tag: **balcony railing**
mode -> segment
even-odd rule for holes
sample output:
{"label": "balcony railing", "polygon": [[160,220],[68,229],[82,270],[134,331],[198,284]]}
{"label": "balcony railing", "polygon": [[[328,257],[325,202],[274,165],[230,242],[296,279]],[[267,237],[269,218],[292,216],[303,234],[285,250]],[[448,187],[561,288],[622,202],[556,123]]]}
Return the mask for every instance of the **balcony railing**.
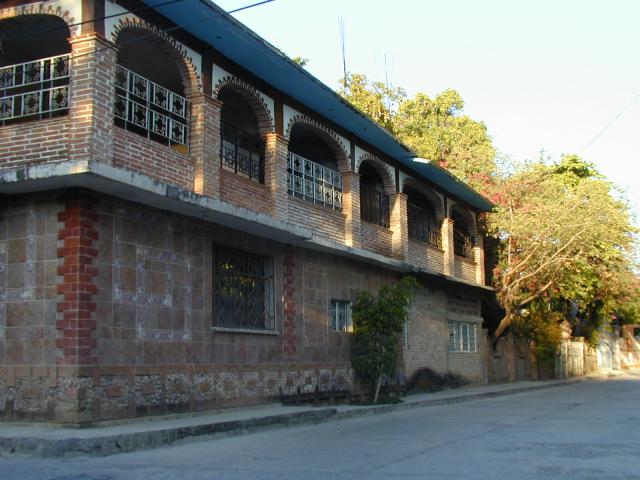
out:
{"label": "balcony railing", "polygon": [[60,55],[54,57],[46,58],[24,63],[7,66],[0,68],[0,125],[26,120],[47,118],[68,113],[69,101],[70,55]]}
{"label": "balcony railing", "polygon": [[342,177],[339,172],[331,169],[289,151],[288,162],[288,192],[295,196],[335,210],[342,210]]}
{"label": "balcony railing", "polygon": [[372,188],[361,185],[360,192],[361,220],[379,225],[385,228],[389,228],[389,196]]}
{"label": "balcony railing", "polygon": [[457,229],[454,229],[454,254],[465,258],[474,261],[474,252],[473,254],[474,242],[473,237]]}
{"label": "balcony railing", "polygon": [[221,166],[243,176],[255,181],[262,183],[263,181],[264,146],[259,136],[251,134],[223,120],[221,123],[221,134],[222,138],[221,147]]}
{"label": "balcony railing", "polygon": [[407,206],[409,238],[431,245],[437,248],[441,248],[441,231],[439,227],[434,213],[409,203]]}
{"label": "balcony railing", "polygon": [[173,147],[184,153],[188,153],[189,137],[190,130],[189,125],[191,108],[190,103],[186,98],[159,85],[121,66],[117,64],[115,86],[116,91],[115,106],[116,123],[128,130],[134,131],[152,139]]}

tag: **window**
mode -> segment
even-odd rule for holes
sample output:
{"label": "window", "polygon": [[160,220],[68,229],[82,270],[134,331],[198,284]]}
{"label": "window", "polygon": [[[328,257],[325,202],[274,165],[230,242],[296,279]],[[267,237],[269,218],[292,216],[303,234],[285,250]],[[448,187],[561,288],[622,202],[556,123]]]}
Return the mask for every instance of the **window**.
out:
{"label": "window", "polygon": [[429,210],[408,202],[407,210],[409,238],[420,242],[429,244],[437,248],[441,248],[441,233],[433,209]]}
{"label": "window", "polygon": [[454,352],[477,352],[477,324],[469,322],[450,321],[448,322],[449,336],[449,351]]}
{"label": "window", "polygon": [[240,329],[275,330],[273,258],[262,256],[232,248],[216,245],[214,253],[214,272],[213,291],[214,325],[218,327]]}
{"label": "window", "polygon": [[331,318],[331,322],[330,326],[331,330],[347,332],[352,332],[353,328],[352,324],[351,309],[351,302],[343,300],[331,300],[330,308]]}
{"label": "window", "polygon": [[408,323],[408,319],[405,319],[403,323],[402,337],[403,343],[403,349],[408,349],[409,345],[409,340]]}

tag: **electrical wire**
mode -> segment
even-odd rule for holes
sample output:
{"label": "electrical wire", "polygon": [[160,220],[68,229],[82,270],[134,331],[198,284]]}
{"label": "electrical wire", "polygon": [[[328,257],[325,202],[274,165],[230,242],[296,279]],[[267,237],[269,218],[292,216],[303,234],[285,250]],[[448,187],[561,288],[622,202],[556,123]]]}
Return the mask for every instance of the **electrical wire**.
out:
{"label": "electrical wire", "polygon": [[603,135],[609,127],[610,127],[631,108],[636,102],[640,97],[640,93],[634,97],[632,101],[623,108],[600,132],[592,138],[586,146],[582,149],[581,154],[582,154],[593,144],[597,141],[599,137]]}

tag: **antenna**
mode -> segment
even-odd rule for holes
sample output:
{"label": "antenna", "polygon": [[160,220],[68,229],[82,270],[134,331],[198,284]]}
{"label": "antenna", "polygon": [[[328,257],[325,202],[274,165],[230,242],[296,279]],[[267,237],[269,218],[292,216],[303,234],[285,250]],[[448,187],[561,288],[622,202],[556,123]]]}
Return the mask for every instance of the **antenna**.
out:
{"label": "antenna", "polygon": [[343,18],[339,16],[339,31],[341,48],[343,68],[343,79],[345,92],[348,93],[348,82],[346,65],[345,44],[345,27]]}

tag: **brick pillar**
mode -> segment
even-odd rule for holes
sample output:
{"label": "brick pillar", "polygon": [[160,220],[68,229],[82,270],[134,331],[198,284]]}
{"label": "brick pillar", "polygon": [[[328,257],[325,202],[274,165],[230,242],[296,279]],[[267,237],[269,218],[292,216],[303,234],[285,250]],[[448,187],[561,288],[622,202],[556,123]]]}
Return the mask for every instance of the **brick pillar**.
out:
{"label": "brick pillar", "polygon": [[265,147],[264,183],[270,190],[272,206],[272,215],[276,218],[280,220],[286,221],[288,216],[288,191],[287,176],[288,154],[288,138],[276,133],[269,133],[264,136]]}
{"label": "brick pillar", "polygon": [[453,276],[454,272],[454,249],[453,220],[449,218],[444,218],[443,221],[441,230],[442,240],[442,248],[444,252],[443,260],[444,270],[444,275]]}
{"label": "brick pillar", "polygon": [[94,350],[97,342],[94,334],[97,326],[95,316],[96,304],[92,298],[98,291],[93,279],[98,274],[93,260],[99,255],[93,243],[98,239],[98,234],[94,227],[97,217],[95,210],[95,200],[89,193],[80,191],[71,191],[64,197],[65,211],[58,213],[58,221],[65,224],[58,232],[58,237],[62,244],[58,249],[57,254],[62,261],[57,270],[58,275],[63,277],[62,282],[57,285],[57,292],[60,297],[57,304],[58,316],[55,328],[59,331],[55,346],[60,349],[57,363],[63,365],[88,365],[97,363]]}
{"label": "brick pillar", "polygon": [[408,196],[404,193],[397,193],[389,196],[390,208],[390,229],[393,233],[392,238],[392,254],[394,258],[401,260],[408,260],[408,235],[407,202]]}
{"label": "brick pillar", "polygon": [[116,46],[94,33],[75,37],[70,40],[72,51],[72,58],[70,88],[70,128],[69,133],[70,147],[69,159],[74,160],[93,160],[111,164],[113,157],[114,104],[114,89],[116,58]]}
{"label": "brick pillar", "polygon": [[360,175],[352,171],[342,172],[343,192],[343,212],[346,216],[345,229],[345,241],[347,245],[358,248],[361,244],[361,228],[360,205]]}
{"label": "brick pillar", "polygon": [[284,252],[283,285],[284,313],[282,339],[283,337],[283,355],[285,360],[295,359],[297,351],[296,319],[295,282],[295,253],[294,248],[290,245],[286,245]]}
{"label": "brick pillar", "polygon": [[190,149],[190,154],[194,162],[194,191],[199,194],[214,197],[219,197],[219,180],[221,137],[220,127],[222,102],[204,93],[198,92],[190,96],[192,107]]}
{"label": "brick pillar", "polygon": [[483,238],[482,236],[478,234],[475,239],[475,243],[473,251],[474,255],[474,259],[476,266],[475,274],[476,282],[481,285],[485,285],[485,266]]}

